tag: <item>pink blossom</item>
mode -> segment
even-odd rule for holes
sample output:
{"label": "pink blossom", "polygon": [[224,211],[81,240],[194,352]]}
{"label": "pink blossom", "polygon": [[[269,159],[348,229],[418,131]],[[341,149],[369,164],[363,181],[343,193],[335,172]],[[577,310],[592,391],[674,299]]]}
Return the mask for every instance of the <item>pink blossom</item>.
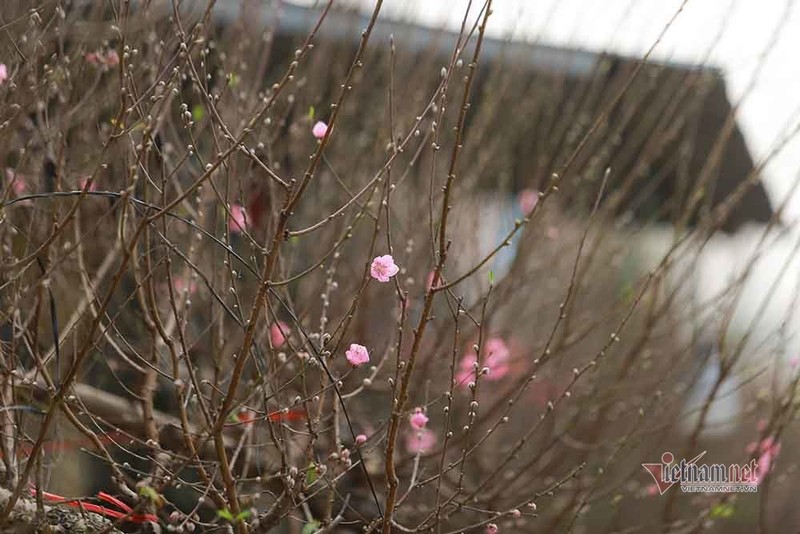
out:
{"label": "pink blossom", "polygon": [[0,85],[1,85],[7,81],[8,77],[8,71],[7,67],[4,63],[0,63]]}
{"label": "pink blossom", "polygon": [[247,221],[244,208],[241,204],[235,203],[230,208],[230,214],[228,222],[228,228],[231,233],[236,234],[240,233],[247,228]]}
{"label": "pink blossom", "polygon": [[345,354],[346,358],[351,365],[355,367],[368,363],[370,359],[368,351],[366,347],[358,344],[353,343]]}
{"label": "pink blossom", "polygon": [[409,420],[413,428],[419,430],[424,429],[430,419],[427,416],[420,407],[417,407],[411,415]]}
{"label": "pink blossom", "polygon": [[370,272],[372,277],[380,282],[389,282],[389,280],[399,272],[399,267],[394,262],[392,255],[384,255],[374,258],[373,263],[372,261]]}
{"label": "pink blossom", "polygon": [[522,212],[526,216],[532,212],[538,203],[540,196],[537,190],[528,188],[520,191],[517,197],[517,202]]}
{"label": "pink blossom", "polygon": [[355,437],[355,442],[358,446],[365,444],[368,439],[368,437],[364,434],[360,434]]}
{"label": "pink blossom", "polygon": [[790,358],[789,362],[790,366],[793,371],[797,370],[800,365],[800,356],[795,356],[791,358]]}
{"label": "pink blossom", "polygon": [[435,432],[429,429],[423,429],[416,432],[407,434],[405,442],[406,448],[412,454],[422,453],[430,450],[437,444],[437,437]]}
{"label": "pink blossom", "polygon": [[85,60],[92,65],[101,65],[107,67],[113,67],[119,64],[120,60],[117,50],[111,49],[107,52],[97,51],[90,52],[85,55]]}
{"label": "pink blossom", "polygon": [[[483,353],[483,366],[488,368],[488,373],[484,378],[491,381],[500,380],[509,373],[511,355],[510,350],[503,339],[498,337],[491,337],[485,342]],[[474,351],[470,350],[462,359],[459,366],[459,370],[456,375],[456,379],[459,384],[466,385],[469,381],[475,377],[475,365],[477,361],[477,356]]]}
{"label": "pink blossom", "polygon": [[14,170],[10,168],[5,168],[5,174],[6,178],[11,184],[11,190],[17,197],[25,193],[27,189],[26,183],[21,179],[21,176],[16,174]]}
{"label": "pink blossom", "polygon": [[[97,190],[97,187],[96,182],[92,182],[89,186],[89,177],[84,177],[79,180],[79,183],[81,190],[85,190],[90,191],[92,192]],[[87,186],[88,184],[88,188],[87,190]]]}
{"label": "pink blossom", "polygon": [[173,288],[176,293],[181,294],[185,292],[190,295],[195,293],[197,289],[197,284],[193,281],[189,281],[188,285],[183,277],[175,277],[173,280]]}
{"label": "pink blossom", "polygon": [[325,122],[321,121],[317,121],[312,128],[312,133],[315,138],[320,139],[324,138],[328,130],[328,126]]}
{"label": "pink blossom", "polygon": [[281,321],[276,321],[278,322],[272,324],[270,328],[270,339],[273,347],[276,348],[283,346],[286,341],[286,336],[288,336],[290,332],[289,326],[285,322]]}
{"label": "pink blossom", "polygon": [[486,528],[486,533],[489,534],[495,534],[500,531],[497,525],[493,523],[489,523]]}
{"label": "pink blossom", "polygon": [[758,486],[762,483],[773,464],[775,459],[780,452],[781,447],[780,443],[776,442],[774,438],[770,436],[761,441],[758,448],[760,454],[757,461],[757,471],[755,475],[755,482]]}

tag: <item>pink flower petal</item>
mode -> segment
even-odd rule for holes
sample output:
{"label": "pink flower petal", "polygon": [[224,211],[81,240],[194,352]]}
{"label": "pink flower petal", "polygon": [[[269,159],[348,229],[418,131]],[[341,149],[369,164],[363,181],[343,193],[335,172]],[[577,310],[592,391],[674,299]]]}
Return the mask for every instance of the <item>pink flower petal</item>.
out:
{"label": "pink flower petal", "polygon": [[382,255],[384,256],[379,256],[373,259],[370,270],[371,277],[382,283],[387,282],[399,272],[399,268],[395,263],[393,257],[390,255]]}
{"label": "pink flower petal", "polygon": [[406,435],[406,449],[413,454],[422,453],[431,450],[436,444],[438,440],[435,432],[429,429],[423,429]]}
{"label": "pink flower petal", "polygon": [[[6,167],[5,170],[5,177],[7,181],[11,184],[11,191],[17,196],[24,194],[27,190],[27,186],[21,175],[17,174],[14,169]],[[0,188],[1,192],[3,188]]]}
{"label": "pink flower petal", "polygon": [[422,408],[417,407],[410,417],[409,420],[412,427],[418,430],[422,430],[427,424],[429,420],[428,416],[423,412]]}
{"label": "pink flower petal", "polygon": [[290,332],[289,326],[281,320],[277,322],[272,324],[270,328],[270,339],[273,347],[276,348],[283,346],[286,341],[286,336],[288,336]]}
{"label": "pink flower petal", "polygon": [[173,288],[175,292],[181,295],[185,292],[190,295],[194,294],[197,289],[197,284],[193,281],[191,281],[187,284],[183,277],[175,277],[173,280]]}
{"label": "pink flower petal", "polygon": [[235,203],[230,208],[230,214],[228,222],[228,228],[231,234],[236,234],[241,233],[242,231],[247,229],[247,220],[244,208],[241,204]]}
{"label": "pink flower petal", "polygon": [[534,189],[525,189],[520,191],[517,197],[517,202],[522,212],[525,216],[529,215],[538,204],[540,196],[538,191]]}
{"label": "pink flower petal", "polygon": [[[498,337],[490,337],[484,345],[483,354],[483,367],[489,368],[489,373],[485,375],[483,379],[491,381],[496,381],[505,377],[511,370],[511,353],[509,347],[503,339]],[[471,348],[470,351],[463,356],[459,364],[459,369],[456,375],[457,383],[465,387],[469,380],[474,380],[475,376],[475,365],[477,358],[474,352]]]}
{"label": "pink flower petal", "polygon": [[324,138],[328,130],[328,126],[325,122],[321,121],[317,121],[312,128],[312,133],[315,138],[320,139]]}
{"label": "pink flower petal", "polygon": [[85,190],[90,191],[92,192],[97,190],[97,187],[96,182],[92,182],[88,187],[88,190],[87,187],[89,181],[89,177],[84,177],[79,180],[79,185],[81,189],[81,190]]}
{"label": "pink flower petal", "polygon": [[7,67],[4,63],[0,63],[0,85],[1,85],[7,81],[8,77],[8,71]]}
{"label": "pink flower petal", "polygon": [[345,354],[347,360],[352,366],[357,367],[367,363],[370,361],[369,352],[365,346],[353,343]]}

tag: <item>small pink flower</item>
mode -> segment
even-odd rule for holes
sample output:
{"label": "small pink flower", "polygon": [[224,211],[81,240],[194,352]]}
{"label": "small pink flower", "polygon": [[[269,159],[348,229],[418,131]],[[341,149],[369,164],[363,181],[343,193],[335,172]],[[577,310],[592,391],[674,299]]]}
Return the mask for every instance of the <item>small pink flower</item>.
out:
{"label": "small pink flower", "polygon": [[317,121],[312,128],[312,133],[315,138],[320,139],[324,138],[328,130],[328,126],[325,122],[321,121]]}
{"label": "small pink flower", "polygon": [[85,55],[85,60],[89,63],[96,65],[98,64],[100,60],[98,54],[95,52],[90,52]]}
{"label": "small pink flower", "polygon": [[272,324],[270,328],[270,339],[273,347],[276,348],[283,346],[286,341],[286,336],[288,336],[290,332],[289,326],[283,321],[279,321]]}
{"label": "small pink flower", "polygon": [[380,282],[389,282],[389,280],[399,272],[399,268],[395,263],[393,257],[389,255],[375,257],[372,263],[370,271],[372,277]]}
{"label": "small pink flower", "polygon": [[514,509],[509,513],[515,518],[520,518],[522,515],[521,511],[518,509]]}
{"label": "small pink flower", "polygon": [[531,213],[538,203],[540,197],[538,191],[533,189],[525,189],[520,191],[517,197],[517,202],[522,212],[526,216]]}
{"label": "small pink flower", "polygon": [[366,347],[358,344],[353,343],[345,354],[346,358],[351,365],[355,367],[368,363],[370,359],[368,351]]}
{"label": "small pink flower", "polygon": [[418,430],[424,429],[427,424],[429,420],[428,416],[423,412],[422,408],[417,407],[411,415],[409,419],[410,423],[412,427]]}
{"label": "small pink flower", "polygon": [[245,215],[245,211],[242,205],[237,202],[230,207],[230,214],[228,222],[228,228],[231,233],[236,234],[240,233],[247,228],[247,220]]}
{"label": "small pink flower", "polygon": [[486,530],[487,534],[495,534],[500,531],[497,525],[493,523],[489,523],[486,528]]}
{"label": "small pink flower", "polygon": [[423,429],[413,433],[409,433],[406,437],[406,447],[409,452],[413,454],[422,453],[430,450],[437,444],[437,437],[435,432],[429,429]]}
{"label": "small pink flower", "polygon": [[355,443],[360,446],[367,442],[368,438],[365,434],[358,434],[355,439]]}
{"label": "small pink flower", "polygon": [[0,85],[1,85],[7,81],[8,77],[8,71],[7,67],[4,63],[0,63]]}

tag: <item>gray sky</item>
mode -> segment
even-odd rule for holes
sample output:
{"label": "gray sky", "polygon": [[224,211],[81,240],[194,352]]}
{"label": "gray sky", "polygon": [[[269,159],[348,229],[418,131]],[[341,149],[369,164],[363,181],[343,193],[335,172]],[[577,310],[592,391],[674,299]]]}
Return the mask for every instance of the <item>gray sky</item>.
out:
{"label": "gray sky", "polygon": [[[800,8],[794,0],[688,0],[685,8],[652,55],[660,59],[698,63],[709,57],[709,63],[724,69],[728,85],[729,96],[734,103],[741,101],[739,121],[752,152],[757,161],[766,156],[774,145],[797,125],[800,112]],[[640,57],[649,49],[683,0],[495,0],[489,30],[494,36],[578,47],[594,51],[606,50]],[[385,0],[384,13],[389,16],[405,18],[429,25],[457,28],[470,0]],[[797,140],[787,145],[766,169],[764,175],[765,184],[774,202],[784,198],[800,171],[800,135]],[[786,220],[800,219],[800,194],[791,201]],[[366,11],[373,7],[374,0],[353,0],[361,3]],[[475,0],[472,5],[476,16],[483,0]],[[314,4],[314,0],[305,0],[301,3]]]}

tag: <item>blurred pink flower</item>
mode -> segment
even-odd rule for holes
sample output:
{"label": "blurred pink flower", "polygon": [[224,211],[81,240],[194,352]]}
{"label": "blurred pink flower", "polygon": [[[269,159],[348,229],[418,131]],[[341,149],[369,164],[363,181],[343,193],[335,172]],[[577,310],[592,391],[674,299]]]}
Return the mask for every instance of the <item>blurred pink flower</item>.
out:
{"label": "blurred pink flower", "polygon": [[278,321],[272,324],[270,328],[270,339],[273,347],[276,348],[283,346],[286,341],[286,337],[289,335],[290,331],[289,327],[284,321]]}
{"label": "blurred pink flower", "polygon": [[486,533],[489,534],[495,534],[499,532],[499,529],[497,525],[493,523],[489,523],[486,528]]}
{"label": "blurred pink flower", "polygon": [[520,191],[517,197],[517,202],[523,214],[527,216],[537,205],[540,197],[538,190],[527,188]]}
{"label": "blurred pink flower", "polygon": [[399,268],[395,263],[393,257],[389,255],[375,257],[372,263],[370,271],[372,277],[380,282],[387,282],[399,272]]}
{"label": "blurred pink flower", "polygon": [[350,349],[346,351],[345,356],[349,363],[355,367],[368,363],[370,359],[367,347],[354,343],[350,345]]}
{"label": "blurred pink flower", "polygon": [[79,185],[82,191],[83,190],[92,191],[92,192],[97,190],[97,187],[96,182],[92,182],[88,187],[88,189],[87,190],[87,185],[89,181],[89,177],[84,177],[79,180]]}
{"label": "blurred pink flower", "polygon": [[368,437],[364,434],[358,434],[355,439],[355,443],[358,445],[363,445],[368,439]]}
{"label": "blurred pink flower", "polygon": [[93,65],[102,65],[106,67],[112,67],[118,65],[120,60],[117,50],[112,49],[107,52],[97,51],[88,52],[84,57],[87,62]]}
{"label": "blurred pink flower", "polygon": [[757,485],[761,484],[770,470],[774,461],[780,452],[781,446],[774,438],[770,436],[762,440],[758,446],[759,456],[757,462],[758,467],[755,481]]}
{"label": "blurred pink flower", "polygon": [[8,71],[7,67],[4,63],[0,63],[0,85],[1,85],[7,81],[8,77]]}
{"label": "blurred pink flower", "polygon": [[555,226],[550,226],[546,229],[545,234],[547,238],[554,240],[558,238],[560,234],[560,230]]}
{"label": "blurred pink flower", "polygon": [[312,128],[312,133],[315,138],[320,139],[324,138],[328,130],[328,126],[325,122],[321,121],[317,121]]}
{"label": "blurred pink flower", "polygon": [[27,188],[26,183],[22,180],[21,176],[16,174],[14,170],[10,168],[5,168],[5,176],[8,182],[11,183],[11,189],[13,193],[17,196],[21,195],[26,192]]}
{"label": "blurred pink flower", "polygon": [[190,295],[194,294],[197,288],[197,284],[193,281],[191,281],[187,284],[183,277],[175,277],[173,280],[173,288],[176,293],[181,294],[186,292]]}
{"label": "blurred pink flower", "polygon": [[[428,275],[426,283],[426,290],[430,290],[432,288],[435,275],[435,271],[431,271]],[[439,281],[438,285],[436,286],[441,287],[443,282],[441,275]]]}
{"label": "blurred pink flower", "polygon": [[406,449],[411,453],[415,454],[429,451],[437,444],[437,437],[435,432],[429,429],[423,429],[418,431],[407,434],[406,439]]}
{"label": "blurred pink flower", "polygon": [[228,228],[231,233],[236,234],[240,233],[247,228],[247,222],[244,209],[242,205],[237,202],[230,207],[230,214],[228,222]]}
{"label": "blurred pink flower", "polygon": [[427,416],[420,407],[417,407],[411,415],[410,414],[409,420],[412,427],[418,430],[424,429],[429,420]]}
{"label": "blurred pink flower", "polygon": [[[488,368],[489,372],[485,377],[486,380],[495,381],[501,379],[509,373],[510,367],[511,352],[506,343],[502,338],[496,337],[490,337],[484,345],[482,366]],[[459,370],[456,375],[456,379],[458,383],[465,386],[469,381],[475,377],[475,364],[477,361],[477,356],[470,348],[470,352],[464,355],[459,366]]]}

